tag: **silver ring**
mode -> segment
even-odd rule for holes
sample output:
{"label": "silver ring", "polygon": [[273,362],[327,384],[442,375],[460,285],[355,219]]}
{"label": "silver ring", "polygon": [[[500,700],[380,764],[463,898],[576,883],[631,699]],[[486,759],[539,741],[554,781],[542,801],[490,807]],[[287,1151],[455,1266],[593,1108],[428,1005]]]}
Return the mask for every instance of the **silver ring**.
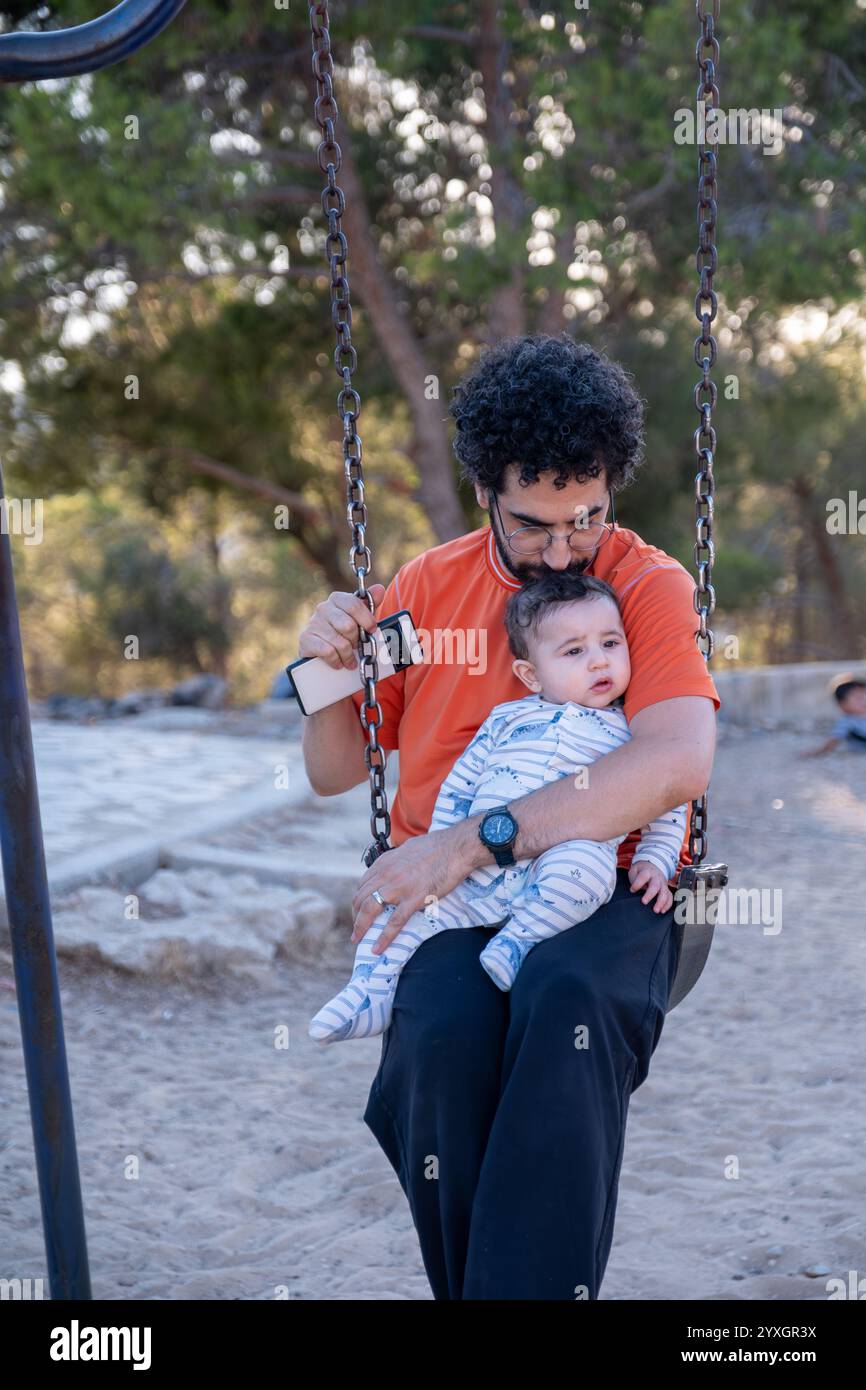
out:
{"label": "silver ring", "polygon": [[388,903],[382,896],[379,890],[373,890],[371,896],[383,907],[393,907],[395,904]]}

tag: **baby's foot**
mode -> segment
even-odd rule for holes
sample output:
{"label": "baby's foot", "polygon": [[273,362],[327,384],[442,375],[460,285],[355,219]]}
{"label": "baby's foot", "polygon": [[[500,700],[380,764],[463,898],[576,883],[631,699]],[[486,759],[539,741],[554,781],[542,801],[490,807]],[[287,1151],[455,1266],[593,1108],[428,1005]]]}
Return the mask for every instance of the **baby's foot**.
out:
{"label": "baby's foot", "polygon": [[384,1033],[390,1023],[397,976],[387,971],[388,959],[387,954],[370,964],[358,968],[347,986],[319,1010],[310,1023],[308,1030],[309,1036],[318,1042],[327,1043]]}
{"label": "baby's foot", "polygon": [[537,943],[536,939],[529,937],[518,937],[509,934],[503,929],[491,940],[481,953],[479,958],[482,966],[497,986],[504,991],[510,990],[516,977],[517,972],[530,949]]}
{"label": "baby's foot", "polygon": [[383,928],[389,920],[394,907],[389,905],[365,934],[358,946],[354,971],[348,985],[315,1015],[308,1028],[309,1035],[317,1041],[328,1043],[355,1037],[365,1037],[384,1032],[389,1025],[398,981],[403,967],[420,944],[442,929],[444,924],[422,912],[414,913],[382,955],[375,955],[372,948],[379,940]]}

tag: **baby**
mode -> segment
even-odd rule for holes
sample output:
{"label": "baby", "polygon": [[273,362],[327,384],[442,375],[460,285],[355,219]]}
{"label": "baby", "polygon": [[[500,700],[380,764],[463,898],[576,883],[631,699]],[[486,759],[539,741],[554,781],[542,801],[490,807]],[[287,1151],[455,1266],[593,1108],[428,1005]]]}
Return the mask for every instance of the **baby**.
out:
{"label": "baby", "polygon": [[830,692],[837,702],[840,713],[827,740],[817,748],[806,750],[799,756],[805,757],[822,755],[832,750],[843,741],[850,748],[866,751],[866,682],[852,675],[846,674],[831,682]]}
{"label": "baby", "polygon": [[[494,707],[441,786],[429,827],[432,832],[475,814],[498,809],[554,779],[572,776],[577,792],[589,782],[589,764],[631,738],[620,704],[630,678],[629,654],[615,592],[605,581],[549,569],[513,594],[504,614],[515,673],[532,694]],[[441,930],[479,926],[500,926],[479,955],[481,965],[500,989],[509,990],[526,955],[539,942],[580,923],[610,899],[615,889],[617,849],[626,836],[605,841],[569,840],[556,845],[535,858],[477,868],[451,892],[412,915],[383,954],[371,953],[393,908],[387,905],[358,944],[351,982],[316,1014],[309,1025],[309,1036],[324,1043],[381,1033],[388,1027],[400,971],[419,945]],[[668,882],[677,871],[688,811],[685,803],[644,828],[629,871],[630,884],[658,912],[668,911],[673,901]]]}

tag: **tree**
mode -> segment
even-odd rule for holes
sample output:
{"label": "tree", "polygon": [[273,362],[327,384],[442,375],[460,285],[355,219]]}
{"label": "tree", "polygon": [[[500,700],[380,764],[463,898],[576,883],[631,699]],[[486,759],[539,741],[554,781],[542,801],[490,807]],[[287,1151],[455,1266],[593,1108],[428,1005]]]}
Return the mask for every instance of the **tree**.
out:
{"label": "tree", "polygon": [[[72,489],[124,470],[141,495],[171,511],[192,491],[233,489],[262,512],[263,536],[290,543],[333,584],[346,582],[345,530],[322,215],[306,8],[232,7],[212,0],[190,8],[134,62],[85,79],[0,93],[6,204],[0,215],[0,286],[4,307],[0,352],[20,363],[28,391],[4,409],[8,460],[20,478]],[[372,531],[377,565],[420,528],[414,498],[435,541],[476,523],[473,498],[457,493],[448,442],[447,391],[486,342],[508,333],[565,330],[593,340],[632,369],[650,403],[651,466],[618,508],[620,518],[669,548],[690,554],[694,362],[696,151],[673,140],[676,110],[695,104],[695,14],[670,0],[577,9],[571,4],[406,2],[396,16],[393,5],[331,6],[343,187],[365,456],[377,505]],[[742,143],[720,149],[719,365],[740,371],[740,402],[720,407],[719,480],[730,517],[753,486],[768,486],[764,469],[723,469],[732,454],[757,468],[759,403],[775,397],[777,426],[786,437],[785,375],[755,371],[752,351],[765,351],[778,319],[809,299],[837,309],[862,297],[864,33],[853,10],[805,0],[782,10],[754,0],[726,0],[720,22],[722,103],[781,110],[779,157]],[[795,564],[797,543],[781,538],[767,568],[749,568],[748,602]],[[786,476],[771,485],[794,535],[805,503]],[[277,537],[263,510],[283,498],[294,526]],[[851,557],[831,552],[853,595],[862,578]],[[835,410],[813,405],[818,452]],[[70,333],[87,313],[93,336],[77,345]],[[138,409],[123,394],[129,376],[141,384]]]}

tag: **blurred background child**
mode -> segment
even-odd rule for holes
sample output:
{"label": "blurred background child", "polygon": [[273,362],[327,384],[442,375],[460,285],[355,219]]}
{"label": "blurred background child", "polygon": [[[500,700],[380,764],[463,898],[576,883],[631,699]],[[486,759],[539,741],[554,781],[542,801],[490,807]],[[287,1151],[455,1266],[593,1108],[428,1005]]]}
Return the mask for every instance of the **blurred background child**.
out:
{"label": "blurred background child", "polygon": [[829,752],[842,743],[847,747],[866,751],[866,681],[846,674],[835,678],[830,687],[830,692],[838,703],[840,714],[828,739],[817,748],[803,751],[801,757],[816,756]]}

